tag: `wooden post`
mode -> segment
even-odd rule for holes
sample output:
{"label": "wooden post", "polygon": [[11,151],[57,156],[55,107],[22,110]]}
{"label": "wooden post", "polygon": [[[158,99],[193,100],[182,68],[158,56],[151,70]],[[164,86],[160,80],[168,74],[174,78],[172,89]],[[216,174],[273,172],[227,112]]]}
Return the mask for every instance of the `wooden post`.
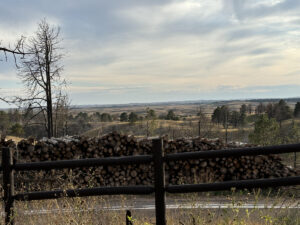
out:
{"label": "wooden post", "polygon": [[225,142],[227,145],[228,141],[228,113],[226,110],[225,114],[226,112],[225,117]]}
{"label": "wooden post", "polygon": [[297,169],[297,152],[294,152],[294,169]]}
{"label": "wooden post", "polygon": [[156,224],[159,225],[166,225],[166,206],[165,201],[166,203],[165,186],[165,165],[163,159],[164,154],[163,145],[163,141],[160,137],[159,139],[154,139],[152,142],[152,148],[154,159],[154,166],[155,188],[155,200],[156,220]]}
{"label": "wooden post", "polygon": [[126,225],[133,225],[133,222],[131,212],[132,211],[128,210],[126,212]]}
{"label": "wooden post", "polygon": [[5,214],[5,225],[13,225],[14,223],[14,213],[13,215],[14,208],[13,210],[14,205],[14,201],[13,197],[14,193],[14,176],[12,168],[13,162],[13,157],[12,150],[9,148],[3,148],[2,151],[2,157],[3,177],[3,184],[4,194]]}

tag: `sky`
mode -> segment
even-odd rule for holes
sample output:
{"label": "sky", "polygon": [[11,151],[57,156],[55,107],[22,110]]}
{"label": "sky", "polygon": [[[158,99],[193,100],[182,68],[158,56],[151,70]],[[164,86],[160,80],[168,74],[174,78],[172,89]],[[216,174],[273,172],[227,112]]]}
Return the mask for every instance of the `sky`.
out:
{"label": "sky", "polygon": [[[52,26],[60,26],[64,56],[63,60],[64,68],[62,75],[68,82],[67,91],[73,105],[138,103],[197,100],[300,97],[300,1],[296,0],[152,0],[120,0],[116,1],[98,0],[54,0],[50,1],[32,0],[0,0],[0,40],[3,47],[12,44],[22,35],[28,37],[33,36],[38,24],[44,17]],[[12,59],[4,60],[0,54],[0,96],[11,96],[24,91]],[[0,101],[0,107],[7,107],[4,103]]]}

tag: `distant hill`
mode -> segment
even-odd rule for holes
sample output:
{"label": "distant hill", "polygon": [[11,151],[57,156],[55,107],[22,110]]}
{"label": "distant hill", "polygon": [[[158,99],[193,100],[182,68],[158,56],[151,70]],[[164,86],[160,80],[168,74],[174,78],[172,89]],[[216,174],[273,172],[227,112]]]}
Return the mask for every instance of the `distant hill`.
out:
{"label": "distant hill", "polygon": [[300,97],[294,97],[292,98],[272,98],[250,99],[242,99],[220,100],[194,100],[180,101],[162,102],[140,103],[115,104],[107,104],[79,105],[72,105],[71,108],[74,109],[83,109],[102,108],[120,108],[135,107],[139,107],[160,106],[185,105],[206,104],[227,104],[231,102],[259,102],[257,103],[264,102],[277,102],[282,99],[288,102],[300,102]]}

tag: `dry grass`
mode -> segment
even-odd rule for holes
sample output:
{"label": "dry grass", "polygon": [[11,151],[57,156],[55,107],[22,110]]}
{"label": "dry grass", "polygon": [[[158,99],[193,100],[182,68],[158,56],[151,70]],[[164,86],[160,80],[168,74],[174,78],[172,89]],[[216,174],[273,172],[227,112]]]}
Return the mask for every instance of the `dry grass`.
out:
{"label": "dry grass", "polygon": [[[175,209],[167,209],[167,224],[171,225],[176,224],[183,225],[204,225],[208,224],[215,225],[239,225],[296,225],[300,224],[300,218],[296,209],[290,209],[283,207],[278,209],[274,206],[279,206],[284,203],[288,206],[292,204],[300,204],[298,199],[279,194],[263,195],[259,192],[246,193],[242,192],[237,193],[233,192],[230,195],[217,197],[213,195],[205,194],[187,194],[167,196],[167,199],[177,199],[172,201],[173,204],[178,202],[179,207]],[[71,225],[121,225],[125,224],[125,214],[127,209],[131,210],[134,220],[134,225],[144,225],[155,224],[155,214],[154,210],[146,210],[132,209],[137,202],[147,201],[153,204],[153,196],[146,197],[141,198],[132,196],[115,196],[109,197],[64,198],[56,200],[50,200],[26,202],[17,202],[15,205],[15,225],[62,225],[66,224]],[[199,207],[198,203],[226,202],[230,204],[230,208],[204,209]],[[248,203],[272,205],[270,209],[261,209],[257,207],[249,209],[240,208]],[[117,205],[122,208],[118,210],[108,210],[104,207],[111,208]],[[193,207],[187,210],[183,207],[184,203],[188,203]]]}
{"label": "dry grass", "polygon": [[16,143],[17,143],[23,139],[23,138],[18,137],[14,136],[6,136],[5,140],[6,139],[7,140],[11,140],[15,142]]}

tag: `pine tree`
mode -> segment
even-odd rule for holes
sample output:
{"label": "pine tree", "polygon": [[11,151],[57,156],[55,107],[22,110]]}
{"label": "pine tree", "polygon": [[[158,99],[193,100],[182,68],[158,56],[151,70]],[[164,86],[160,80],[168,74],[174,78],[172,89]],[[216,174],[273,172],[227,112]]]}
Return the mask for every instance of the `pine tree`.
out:
{"label": "pine tree", "polygon": [[280,100],[275,106],[275,117],[278,122],[279,122],[280,127],[281,127],[282,121],[289,119],[292,117],[292,113],[289,106],[287,104],[284,100]]}
{"label": "pine tree", "polygon": [[125,112],[123,112],[120,116],[120,121],[123,122],[127,122],[128,120],[128,114]]}
{"label": "pine tree", "polygon": [[220,124],[221,122],[221,108],[218,106],[214,111],[212,115],[212,122],[217,123],[215,124]]}
{"label": "pine tree", "polygon": [[129,114],[129,122],[132,123],[136,123],[134,122],[138,121],[138,115],[136,113],[132,112]]}
{"label": "pine tree", "polygon": [[264,146],[271,145],[280,144],[279,133],[280,135],[279,125],[274,118],[270,118],[269,119],[267,115],[264,115],[260,116],[259,120],[255,122],[255,127],[253,132],[249,134],[249,139],[251,143],[260,145]]}
{"label": "pine tree", "polygon": [[294,113],[294,117],[296,118],[300,118],[300,102],[297,102],[295,106]]}

